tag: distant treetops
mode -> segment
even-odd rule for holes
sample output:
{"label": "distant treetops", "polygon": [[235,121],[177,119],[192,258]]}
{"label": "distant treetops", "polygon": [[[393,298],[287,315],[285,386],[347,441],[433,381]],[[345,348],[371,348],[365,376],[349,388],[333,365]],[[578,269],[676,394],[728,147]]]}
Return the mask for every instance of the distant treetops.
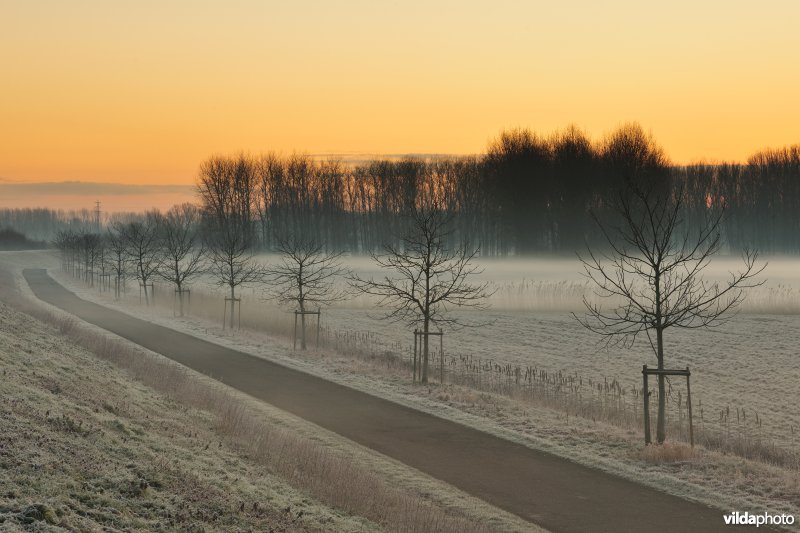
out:
{"label": "distant treetops", "polygon": [[382,159],[356,164],[317,159],[299,153],[283,156],[279,154],[212,156],[201,164],[197,182],[203,212],[210,218],[234,220],[262,247],[271,248],[271,235],[303,232],[334,249],[362,253],[377,249],[386,242],[398,242],[400,215],[418,207],[434,205],[453,215],[454,239],[469,238],[486,256],[549,252],[569,254],[601,239],[589,213],[602,218],[608,215],[604,199],[627,180],[658,179],[666,186],[685,191],[687,217],[698,216],[712,205],[723,206],[729,211],[724,226],[725,242],[733,248],[744,247],[756,240],[763,251],[800,252],[800,219],[794,215],[800,210],[800,146],[755,153],[746,164],[699,164],[675,167],[655,140],[636,123],[625,124],[596,142],[574,125],[545,137],[526,129],[506,130],[489,143],[486,154],[469,157]]}

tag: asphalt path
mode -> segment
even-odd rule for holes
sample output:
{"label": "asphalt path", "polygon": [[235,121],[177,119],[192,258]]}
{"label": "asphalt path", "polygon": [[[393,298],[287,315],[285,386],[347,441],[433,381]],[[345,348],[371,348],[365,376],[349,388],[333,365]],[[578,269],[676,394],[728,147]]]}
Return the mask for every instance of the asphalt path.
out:
{"label": "asphalt path", "polygon": [[642,485],[422,412],[238,351],[83,300],[52,279],[44,269],[25,269],[23,275],[38,298],[91,323],[257,398],[446,482],[468,493],[554,532],[693,532],[732,531],[724,524],[722,511],[676,497]]}

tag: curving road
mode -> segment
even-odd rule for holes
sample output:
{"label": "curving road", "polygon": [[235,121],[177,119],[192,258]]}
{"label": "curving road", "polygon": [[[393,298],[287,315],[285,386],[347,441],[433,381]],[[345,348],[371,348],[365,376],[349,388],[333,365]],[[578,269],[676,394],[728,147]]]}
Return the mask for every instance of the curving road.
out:
{"label": "curving road", "polygon": [[722,511],[687,501],[629,481],[379,398],[266,360],[138,319],[124,313],[81,299],[51,278],[44,269],[27,269],[22,273],[37,297],[78,317],[246,393],[404,463],[549,530],[560,532],[694,532],[731,531],[724,524]]}

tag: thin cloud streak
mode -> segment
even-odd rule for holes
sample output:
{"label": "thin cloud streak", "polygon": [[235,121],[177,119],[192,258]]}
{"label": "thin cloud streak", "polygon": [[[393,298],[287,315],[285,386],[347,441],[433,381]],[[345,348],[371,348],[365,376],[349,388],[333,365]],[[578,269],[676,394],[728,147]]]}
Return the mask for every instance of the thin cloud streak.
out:
{"label": "thin cloud streak", "polygon": [[21,208],[44,207],[67,210],[78,209],[93,209],[95,201],[100,201],[103,211],[110,212],[139,211],[154,208],[164,210],[177,203],[190,202],[196,200],[196,188],[192,185],[152,185],[148,184],[142,185],[74,181],[34,183],[28,182],[15,182],[5,178],[0,178],[0,208]]}

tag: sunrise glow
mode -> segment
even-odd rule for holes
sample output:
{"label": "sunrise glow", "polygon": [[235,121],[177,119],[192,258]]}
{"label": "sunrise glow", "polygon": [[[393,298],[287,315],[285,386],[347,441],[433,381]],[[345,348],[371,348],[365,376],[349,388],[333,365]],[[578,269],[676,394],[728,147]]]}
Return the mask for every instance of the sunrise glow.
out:
{"label": "sunrise glow", "polygon": [[596,138],[626,121],[638,121],[657,138],[674,162],[741,160],[760,148],[796,143],[800,138],[800,73],[795,56],[800,48],[800,4],[792,1],[643,3],[634,1],[596,2],[359,2],[237,2],[4,2],[0,38],[1,89],[0,178],[6,181],[80,181],[191,184],[201,161],[213,153],[280,151],[317,154],[480,153],[503,128],[526,127],[546,133],[574,123]]}

